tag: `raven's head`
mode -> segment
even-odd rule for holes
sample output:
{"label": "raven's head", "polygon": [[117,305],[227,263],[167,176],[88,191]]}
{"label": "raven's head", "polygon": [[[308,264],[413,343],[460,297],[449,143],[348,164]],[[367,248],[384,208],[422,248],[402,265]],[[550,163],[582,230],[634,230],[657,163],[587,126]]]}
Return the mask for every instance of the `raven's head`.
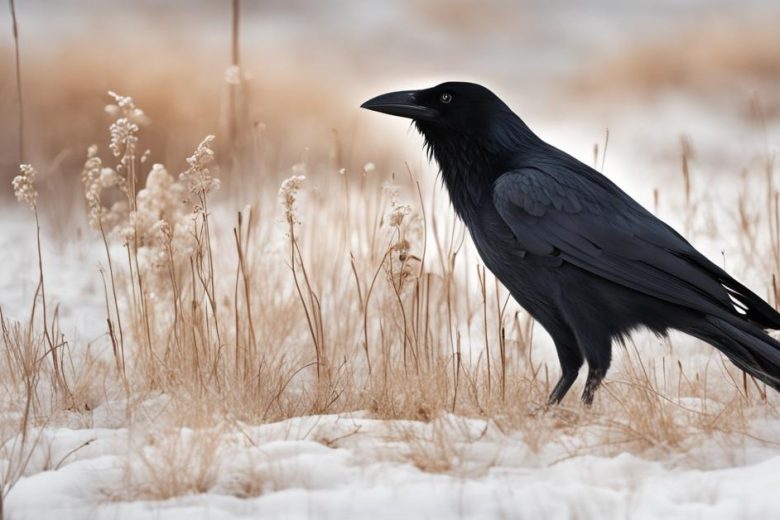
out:
{"label": "raven's head", "polygon": [[397,116],[409,118],[419,123],[439,126],[462,131],[475,130],[491,123],[491,119],[512,112],[494,93],[479,84],[460,82],[448,82],[428,89],[394,92],[377,96],[362,104],[362,108]]}
{"label": "raven's head", "polygon": [[429,157],[436,159],[456,211],[464,218],[468,213],[468,206],[487,193],[487,189],[501,173],[514,166],[517,155],[524,148],[541,142],[509,107],[487,88],[473,83],[457,82],[448,82],[428,89],[394,92],[378,96],[362,104],[362,108],[411,119],[424,138]]}
{"label": "raven's head", "polygon": [[362,108],[411,119],[425,138],[427,144],[438,158],[437,149],[451,145],[476,145],[490,152],[511,151],[519,141],[534,135],[500,98],[488,89],[478,84],[462,82],[447,82],[428,89],[393,92],[375,97],[362,104]]}

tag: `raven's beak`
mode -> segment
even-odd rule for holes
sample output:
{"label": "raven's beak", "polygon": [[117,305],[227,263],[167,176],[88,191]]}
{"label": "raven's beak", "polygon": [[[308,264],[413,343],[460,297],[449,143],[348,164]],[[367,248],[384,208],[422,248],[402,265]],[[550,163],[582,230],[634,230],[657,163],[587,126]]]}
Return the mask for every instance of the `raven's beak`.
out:
{"label": "raven's beak", "polygon": [[416,99],[417,91],[401,91],[384,94],[373,98],[360,105],[362,108],[392,115],[418,120],[429,121],[434,119],[439,115],[437,111],[431,108],[418,104]]}

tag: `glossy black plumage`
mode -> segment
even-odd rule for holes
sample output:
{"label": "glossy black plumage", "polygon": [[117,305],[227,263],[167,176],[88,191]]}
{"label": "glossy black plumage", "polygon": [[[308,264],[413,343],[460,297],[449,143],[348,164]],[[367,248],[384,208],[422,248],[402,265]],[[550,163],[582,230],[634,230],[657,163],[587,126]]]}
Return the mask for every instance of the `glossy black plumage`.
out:
{"label": "glossy black plumage", "polygon": [[763,331],[780,328],[780,313],[693,248],[682,236],[642,207],[602,174],[541,140],[500,99],[483,86],[467,83],[446,83],[430,89],[386,94],[364,103],[365,108],[413,119],[425,140],[429,153],[438,163],[455,211],[466,225],[485,264],[508,289],[516,300],[549,332],[554,341],[563,373],[549,400],[559,403],[575,380],[584,360],[588,363],[588,376],[582,398],[587,404],[610,366],[612,342],[643,326],[662,336],[669,329],[676,329],[711,343],[743,370],[780,391],[780,344]]}

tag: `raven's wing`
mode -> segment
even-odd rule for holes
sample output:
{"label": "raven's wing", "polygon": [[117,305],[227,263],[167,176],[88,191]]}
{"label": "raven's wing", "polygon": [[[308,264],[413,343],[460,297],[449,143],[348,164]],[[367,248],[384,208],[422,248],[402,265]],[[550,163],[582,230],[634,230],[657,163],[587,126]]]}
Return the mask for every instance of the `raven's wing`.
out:
{"label": "raven's wing", "polygon": [[525,168],[509,171],[496,180],[493,186],[493,202],[501,217],[512,231],[520,249],[532,255],[553,256],[603,278],[662,300],[715,315],[739,315],[765,328],[780,328],[780,314],[760,298],[698,252],[677,232],[647,211],[602,175],[590,170],[584,173],[562,168],[553,172],[553,166],[545,164],[545,169]]}

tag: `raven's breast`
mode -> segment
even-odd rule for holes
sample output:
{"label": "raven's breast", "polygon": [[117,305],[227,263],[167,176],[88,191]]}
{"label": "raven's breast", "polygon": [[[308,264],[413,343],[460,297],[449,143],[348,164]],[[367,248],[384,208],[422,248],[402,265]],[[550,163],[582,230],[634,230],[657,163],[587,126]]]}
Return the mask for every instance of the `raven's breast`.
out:
{"label": "raven's breast", "polygon": [[521,248],[510,229],[492,206],[466,216],[464,220],[477,250],[484,264],[510,292],[517,301],[533,315],[541,307],[555,307],[560,295],[560,285],[558,268],[561,264],[560,259],[554,256],[543,257],[531,254]]}

